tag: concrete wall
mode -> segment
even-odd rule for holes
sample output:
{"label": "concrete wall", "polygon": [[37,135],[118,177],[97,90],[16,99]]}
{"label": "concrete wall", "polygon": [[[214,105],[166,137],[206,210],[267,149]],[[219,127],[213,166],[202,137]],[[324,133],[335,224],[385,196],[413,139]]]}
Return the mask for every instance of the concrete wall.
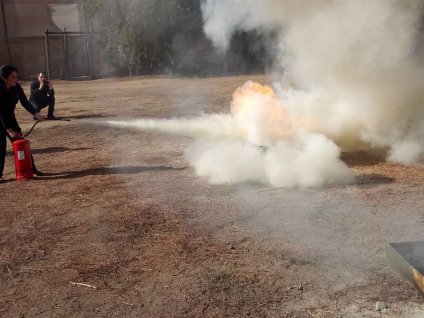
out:
{"label": "concrete wall", "polygon": [[[49,31],[63,31],[64,26],[69,31],[85,31],[85,25],[83,7],[81,0],[3,0],[5,9],[6,22],[10,47],[12,58],[12,63],[20,69],[20,78],[33,78],[38,71],[46,69],[46,59],[44,33],[45,29],[49,29]],[[63,44],[61,38],[55,38],[50,41],[51,62],[52,70],[52,77],[60,77],[61,60],[63,53]],[[0,64],[9,63],[5,43],[5,32],[2,21],[0,28]],[[67,5],[66,7],[56,6],[58,5]],[[73,12],[73,6],[76,6]]]}

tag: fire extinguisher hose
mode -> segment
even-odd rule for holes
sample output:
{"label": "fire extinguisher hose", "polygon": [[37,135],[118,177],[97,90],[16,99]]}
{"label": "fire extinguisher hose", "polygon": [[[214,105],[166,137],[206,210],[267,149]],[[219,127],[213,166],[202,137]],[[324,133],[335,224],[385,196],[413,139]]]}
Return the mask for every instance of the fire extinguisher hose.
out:
{"label": "fire extinguisher hose", "polygon": [[[29,136],[33,131],[37,125],[38,125],[40,121],[37,120],[26,134],[23,135],[23,138],[25,138]],[[7,131],[5,132],[8,139],[12,141],[14,140],[8,133]],[[72,120],[66,119],[61,118],[57,120],[64,121],[70,122]],[[5,128],[4,123],[1,117],[0,118],[0,125],[4,126]]]}
{"label": "fire extinguisher hose", "polygon": [[[24,138],[28,137],[33,131],[34,129],[40,121],[37,120],[26,134],[23,135]],[[59,121],[65,121],[69,122],[72,120],[61,118],[57,119]]]}
{"label": "fire extinguisher hose", "polygon": [[39,122],[38,119],[33,125],[29,131],[25,134],[22,136],[25,138],[29,136],[32,132]]}

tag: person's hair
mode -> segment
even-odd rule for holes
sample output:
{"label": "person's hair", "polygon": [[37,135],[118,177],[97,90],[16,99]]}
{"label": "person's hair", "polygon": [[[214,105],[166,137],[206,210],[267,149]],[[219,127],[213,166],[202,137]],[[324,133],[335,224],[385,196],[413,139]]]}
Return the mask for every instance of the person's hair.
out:
{"label": "person's hair", "polygon": [[39,75],[41,74],[47,76],[47,72],[43,71],[41,71],[40,70]]}
{"label": "person's hair", "polygon": [[0,69],[0,76],[6,79],[15,71],[16,72],[18,72],[18,69],[15,67],[11,65],[2,65]]}

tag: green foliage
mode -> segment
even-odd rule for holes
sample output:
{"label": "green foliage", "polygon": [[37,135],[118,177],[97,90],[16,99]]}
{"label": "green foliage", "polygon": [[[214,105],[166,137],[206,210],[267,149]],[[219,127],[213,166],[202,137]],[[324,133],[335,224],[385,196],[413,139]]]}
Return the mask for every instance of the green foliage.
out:
{"label": "green foliage", "polygon": [[103,9],[104,0],[84,0],[83,5],[84,3],[84,6],[85,14],[90,18],[94,16],[95,14]]}
{"label": "green foliage", "polygon": [[[97,30],[101,31],[104,35],[102,42],[107,51],[111,62],[122,73],[136,74],[145,73],[150,73],[156,70],[163,70],[170,62],[170,53],[173,37],[177,31],[186,28],[190,21],[193,10],[200,16],[200,7],[197,0],[125,0],[121,1],[111,0],[84,0],[84,6],[89,23]],[[196,20],[196,28],[201,31],[201,19]]]}
{"label": "green foliage", "polygon": [[[200,74],[208,67],[216,70],[217,60],[226,71],[228,61],[223,59],[229,57],[215,53],[210,43],[204,36],[200,0],[83,0],[87,18],[93,29],[102,33],[101,45],[106,51],[110,62],[121,75],[131,75],[170,72],[183,72]],[[236,61],[244,60],[237,57]],[[240,46],[246,46],[243,42]]]}

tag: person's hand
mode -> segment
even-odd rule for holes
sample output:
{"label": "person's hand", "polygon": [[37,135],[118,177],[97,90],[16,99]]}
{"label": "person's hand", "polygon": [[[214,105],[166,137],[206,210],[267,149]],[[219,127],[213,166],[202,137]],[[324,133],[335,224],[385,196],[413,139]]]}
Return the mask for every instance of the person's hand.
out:
{"label": "person's hand", "polygon": [[12,139],[13,140],[17,140],[22,138],[22,133],[14,131],[13,129],[8,129],[7,131],[9,135]]}
{"label": "person's hand", "polygon": [[36,113],[34,116],[37,120],[41,122],[42,121],[46,120],[46,117],[40,114],[41,113]]}
{"label": "person's hand", "polygon": [[45,81],[41,81],[40,83],[40,87],[39,90],[42,90],[45,86],[46,85]]}

